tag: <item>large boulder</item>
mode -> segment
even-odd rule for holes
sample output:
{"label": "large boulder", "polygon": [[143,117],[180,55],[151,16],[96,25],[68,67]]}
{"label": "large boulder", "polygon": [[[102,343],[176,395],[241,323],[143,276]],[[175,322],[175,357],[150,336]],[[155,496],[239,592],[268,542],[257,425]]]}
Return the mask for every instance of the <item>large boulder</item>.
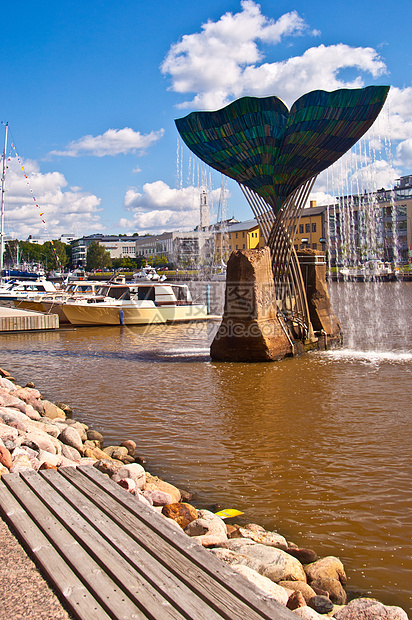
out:
{"label": "large boulder", "polygon": [[258,572],[247,566],[238,564],[231,567],[237,572],[242,575],[266,594],[277,601],[282,605],[286,606],[288,599],[288,595],[285,589],[279,586],[267,578],[259,574]]}
{"label": "large boulder", "polygon": [[116,482],[125,478],[130,478],[136,483],[136,488],[141,489],[144,487],[146,481],[145,472],[144,468],[140,465],[136,463],[129,464],[123,464],[116,472],[111,478]]}
{"label": "large boulder", "polygon": [[248,528],[239,527],[237,531],[238,531],[238,535],[242,538],[248,538],[258,543],[287,550],[288,545],[286,539],[281,535],[276,532],[268,531],[265,530],[261,531],[254,531]]}
{"label": "large boulder", "polygon": [[240,361],[253,362],[277,360],[291,354],[292,346],[283,329],[277,315],[276,293],[273,276],[270,248],[266,247],[258,250],[240,250],[231,253],[227,266],[227,270],[224,313],[221,324],[212,343],[210,351],[212,359],[224,361]]}
{"label": "large boulder", "polygon": [[66,419],[66,416],[63,410],[58,407],[54,404],[47,400],[43,400],[44,411],[44,415],[49,418],[52,419],[58,418],[62,419]]}
{"label": "large boulder", "polygon": [[179,526],[183,529],[193,521],[199,517],[198,512],[195,507],[187,503],[175,502],[176,503],[168,504],[164,505],[161,511],[164,516],[178,523]]}
{"label": "large boulder", "polygon": [[306,582],[306,576],[303,567],[298,561],[283,550],[253,542],[247,539],[230,539],[221,545],[234,551],[260,560],[264,566],[261,574],[275,582],[284,581],[302,581]]}
{"label": "large boulder", "polygon": [[386,606],[376,600],[367,598],[359,598],[351,601],[347,606],[343,607],[334,613],[334,618],[337,620],[408,620],[408,617],[405,611],[398,607],[392,606]]}
{"label": "large boulder", "polygon": [[279,585],[287,589],[295,591],[299,591],[303,596],[307,605],[310,599],[316,596],[316,592],[306,582],[298,581],[288,581],[279,581]]}
{"label": "large boulder", "polygon": [[198,510],[198,518],[187,525],[184,529],[185,533],[194,538],[204,546],[211,546],[218,545],[227,540],[227,534],[226,525],[223,520],[212,512],[207,510]]}
{"label": "large boulder", "polygon": [[79,453],[83,453],[84,448],[83,447],[83,443],[79,433],[77,429],[70,426],[66,426],[62,431],[59,436],[59,438],[62,443],[72,447],[76,449]]}
{"label": "large boulder", "polygon": [[347,595],[345,590],[341,583],[338,579],[332,579],[328,577],[320,577],[320,578],[310,582],[311,587],[318,592],[322,590],[327,592],[330,599],[334,604],[339,605],[345,605],[347,601]]}
{"label": "large boulder", "polygon": [[181,493],[179,489],[173,485],[169,483],[162,480],[156,476],[151,475],[149,472],[146,472],[146,482],[144,486],[144,491],[160,490],[170,494],[173,499],[173,503],[180,502],[181,498]]}
{"label": "large boulder", "polygon": [[334,556],[327,556],[305,566],[305,571],[308,583],[323,578],[327,578],[339,580],[344,586],[347,582],[347,579],[343,564],[340,559]]}

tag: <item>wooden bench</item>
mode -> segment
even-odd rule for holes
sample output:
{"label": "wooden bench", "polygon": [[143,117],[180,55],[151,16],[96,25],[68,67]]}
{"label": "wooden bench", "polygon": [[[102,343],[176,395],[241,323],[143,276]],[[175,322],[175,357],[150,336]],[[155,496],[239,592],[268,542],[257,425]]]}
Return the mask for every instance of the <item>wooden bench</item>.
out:
{"label": "wooden bench", "polygon": [[293,620],[297,616],[272,599],[152,510],[93,467],[65,468],[57,470],[29,471],[18,474],[5,474],[0,481],[0,512],[5,521],[11,525],[20,541],[58,591],[61,599],[74,616],[83,620],[132,619],[148,618],[154,620],[260,620]]}

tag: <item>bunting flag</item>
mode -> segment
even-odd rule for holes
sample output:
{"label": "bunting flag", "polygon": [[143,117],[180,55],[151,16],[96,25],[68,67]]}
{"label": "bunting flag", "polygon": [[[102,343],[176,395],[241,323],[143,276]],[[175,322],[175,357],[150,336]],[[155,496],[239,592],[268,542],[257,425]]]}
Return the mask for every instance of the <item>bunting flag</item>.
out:
{"label": "bunting flag", "polygon": [[[11,142],[11,148],[12,148],[20,167],[23,173],[24,178],[26,179],[26,183],[31,194],[35,205],[39,212],[40,218],[44,226],[43,227],[46,234],[51,245],[56,259],[57,265],[61,268],[60,260],[54,243],[49,234],[47,228],[46,222],[43,217],[44,213],[39,205],[31,187],[28,175],[25,173],[24,166],[19,155],[16,150],[15,145]],[[9,156],[8,161],[12,160]]]}

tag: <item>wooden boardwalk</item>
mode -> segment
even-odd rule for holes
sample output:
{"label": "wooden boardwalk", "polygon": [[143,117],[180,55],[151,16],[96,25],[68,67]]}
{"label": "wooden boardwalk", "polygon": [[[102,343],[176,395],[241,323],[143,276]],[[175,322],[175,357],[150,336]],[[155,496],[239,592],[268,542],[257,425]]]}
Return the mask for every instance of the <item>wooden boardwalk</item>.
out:
{"label": "wooden boardwalk", "polygon": [[0,512],[3,518],[14,530],[20,541],[58,591],[63,602],[75,617],[83,620],[132,619],[148,618],[154,620],[293,620],[296,616],[248,582],[213,555],[93,467],[66,468],[4,475],[0,481]]}

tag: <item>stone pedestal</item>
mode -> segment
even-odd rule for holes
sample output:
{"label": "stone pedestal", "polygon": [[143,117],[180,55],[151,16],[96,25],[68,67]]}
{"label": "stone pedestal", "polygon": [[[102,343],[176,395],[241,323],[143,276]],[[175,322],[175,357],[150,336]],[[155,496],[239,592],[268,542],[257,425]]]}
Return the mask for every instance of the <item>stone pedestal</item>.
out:
{"label": "stone pedestal", "polygon": [[334,313],[332,308],[326,280],[326,262],[320,259],[325,255],[321,252],[310,249],[297,251],[297,256],[299,261],[306,292],[310,319],[315,332],[324,332],[328,339],[339,342],[342,337],[341,328],[337,318]]}
{"label": "stone pedestal", "polygon": [[227,264],[225,306],[222,322],[211,346],[211,356],[213,360],[252,362],[277,360],[292,354],[292,346],[277,316],[276,296],[269,247],[258,250],[240,250],[232,253]]}

